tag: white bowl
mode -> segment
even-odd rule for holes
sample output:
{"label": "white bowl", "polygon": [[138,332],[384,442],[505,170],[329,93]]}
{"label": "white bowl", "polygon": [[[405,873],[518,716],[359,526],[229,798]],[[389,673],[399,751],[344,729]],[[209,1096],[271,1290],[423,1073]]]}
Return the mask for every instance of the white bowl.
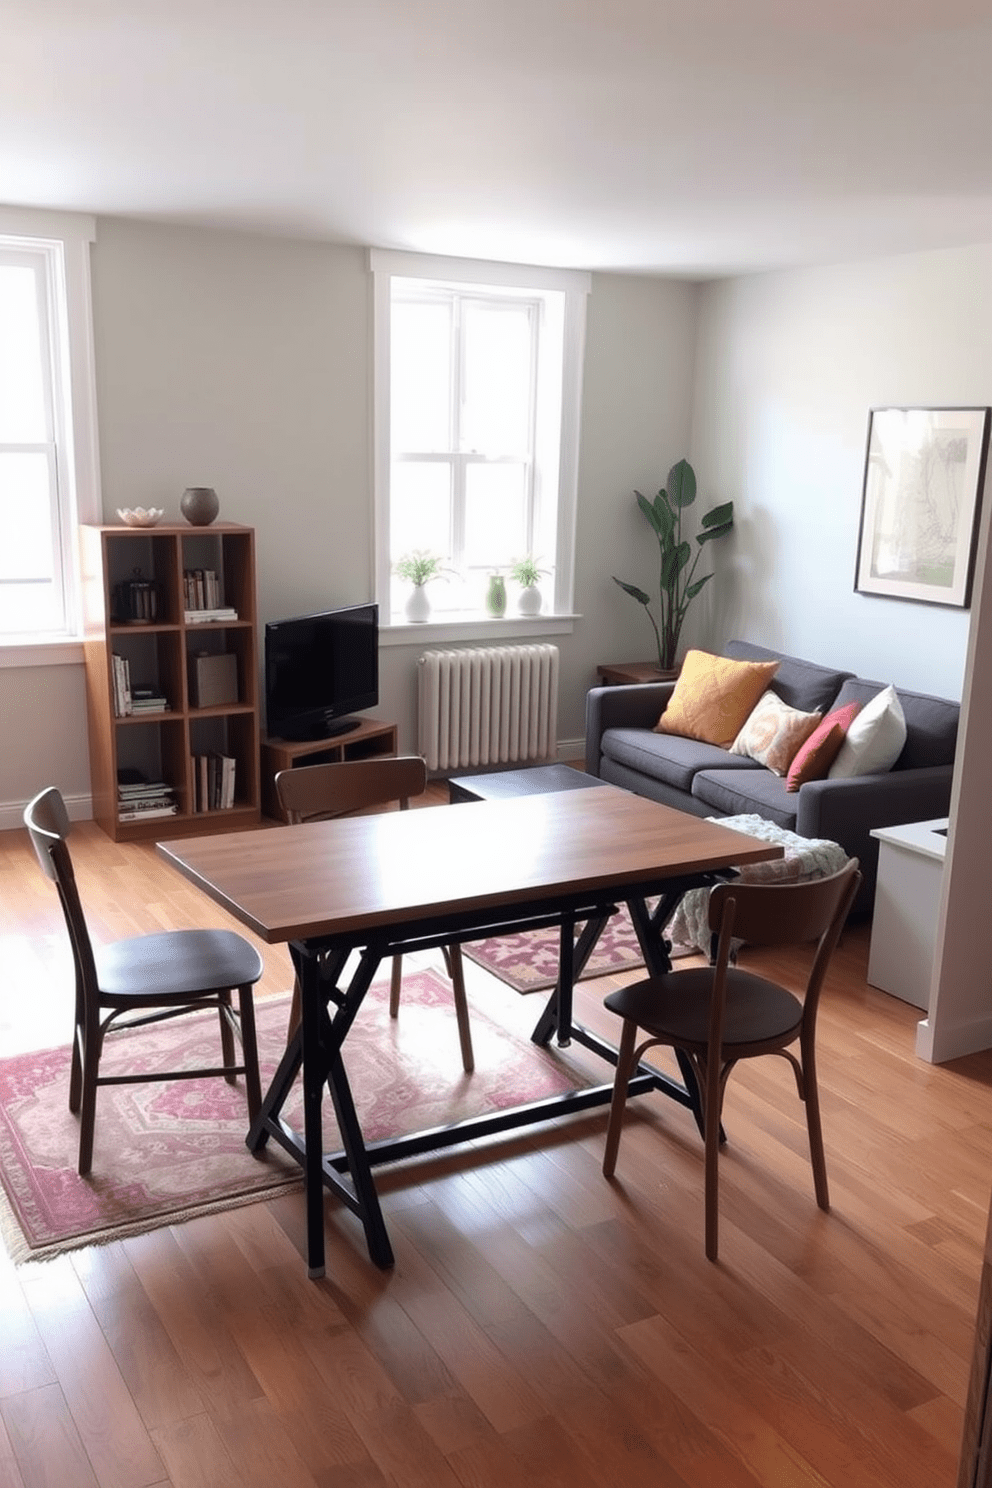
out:
{"label": "white bowl", "polygon": [[117,509],[117,515],[125,525],[136,527],[148,527],[153,526],[159,522],[164,514],[164,509],[136,507],[136,508]]}

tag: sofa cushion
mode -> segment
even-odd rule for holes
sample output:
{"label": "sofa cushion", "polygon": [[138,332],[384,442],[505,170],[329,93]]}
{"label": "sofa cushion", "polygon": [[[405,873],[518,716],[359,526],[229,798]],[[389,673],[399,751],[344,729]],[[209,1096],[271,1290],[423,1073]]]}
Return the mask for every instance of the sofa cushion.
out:
{"label": "sofa cushion", "polygon": [[829,778],[842,779],[887,772],[893,767],[905,744],[907,731],[905,717],[894,687],[890,685],[882,690],[861,709],[849,727],[836,759],[829,772]]}
{"label": "sofa cushion", "polygon": [[766,770],[719,769],[698,772],[693,778],[692,795],[713,808],[718,815],[737,815],[757,812],[761,816],[791,830],[795,830],[799,795],[787,793],[785,780]]}
{"label": "sofa cushion", "polygon": [[847,731],[860,709],[860,705],[853,701],[828,714],[800,748],[789,767],[786,778],[786,790],[791,793],[797,791],[808,781],[825,778],[843,743]]}
{"label": "sofa cushion", "polygon": [[[960,710],[958,702],[896,688],[896,692],[903,711],[907,728],[906,742],[894,768],[898,770],[922,768],[937,765],[953,764],[954,759]],[[863,706],[885,688],[885,683],[854,677],[844,681],[835,706],[856,700]]]}
{"label": "sofa cushion", "polygon": [[687,793],[691,793],[692,779],[698,770],[748,766],[756,771],[761,769],[757,762],[731,756],[727,750],[697,740],[635,728],[611,728],[602,735],[601,750],[603,757],[656,779]]}
{"label": "sofa cushion", "polygon": [[762,695],[735,739],[730,752],[736,756],[746,756],[764,765],[778,775],[786,775],[793,760],[800,747],[821,722],[821,714],[817,712],[803,712],[784,702],[775,692],[768,690]]}
{"label": "sofa cushion", "polygon": [[729,748],[777,668],[778,661],[743,661],[730,659],[698,650],[690,650],[686,655],[672,695],[656,726],[657,731]]}
{"label": "sofa cushion", "polygon": [[825,713],[833,703],[845,680],[853,676],[851,672],[829,668],[743,641],[731,640],[724,649],[724,654],[735,659],[758,661],[778,660],[778,667],[769,686],[786,703],[803,711]]}

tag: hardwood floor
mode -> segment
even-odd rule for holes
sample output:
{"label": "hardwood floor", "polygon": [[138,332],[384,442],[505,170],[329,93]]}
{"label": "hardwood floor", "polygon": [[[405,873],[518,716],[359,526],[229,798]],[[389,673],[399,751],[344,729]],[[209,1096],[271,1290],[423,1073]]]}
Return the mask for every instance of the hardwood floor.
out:
{"label": "hardwood floor", "polygon": [[[955,1481],[992,1170],[992,1053],[933,1068],[914,1057],[916,1010],[866,986],[867,926],[847,931],[829,978],[820,1020],[819,1064],[832,1212],[815,1205],[801,1106],[783,1060],[750,1061],[731,1077],[725,1118],[731,1141],[721,1160],[721,1253],[716,1267],[703,1258],[702,1149],[689,1115],[659,1097],[632,1101],[613,1184],[600,1174],[606,1111],[379,1174],[397,1265],[387,1274],[369,1265],[355,1218],[327,1200],[327,1278],[308,1282],[303,1261],[303,1200],[296,1194],[42,1263],[0,1263],[0,1485],[4,1488],[227,1488],[369,1488],[382,1484],[607,1488],[793,1488],[949,1488]],[[20,832],[0,833],[0,1037],[4,1050],[66,1041],[73,988],[59,909]],[[143,845],[112,844],[92,824],[79,824],[71,845],[95,935],[115,936],[160,927],[230,922]],[[616,1035],[601,1000],[616,978],[578,988],[580,1017]],[[265,947],[264,996],[291,985],[286,952]],[[485,1001],[487,975],[466,962],[470,998]],[[787,980],[796,963],[769,956],[750,961]]]}

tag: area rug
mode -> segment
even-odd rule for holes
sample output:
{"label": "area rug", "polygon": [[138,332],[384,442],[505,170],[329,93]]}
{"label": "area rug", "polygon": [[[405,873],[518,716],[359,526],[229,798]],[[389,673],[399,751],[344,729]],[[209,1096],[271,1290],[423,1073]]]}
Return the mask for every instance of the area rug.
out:
{"label": "area rug", "polygon": [[[24,1054],[0,1062],[0,1172],[6,1203],[1,1217],[3,1242],[14,1260],[45,1259],[77,1246],[108,1241],[266,1198],[300,1185],[300,1169],[271,1140],[258,1158],[244,1147],[247,1122],[243,1086],[212,1079],[101,1087],[98,1093],[93,1169],[85,1180],[76,1175],[78,1124],[67,1108],[70,1051],[67,1047]],[[503,1108],[590,1084],[598,1076],[582,1071],[581,1052],[539,1048],[528,1041],[532,1018],[513,1017],[520,1004],[496,987],[470,1010],[476,1068],[471,1076],[462,1070],[449,981],[429,970],[404,975],[399,1018],[388,1018],[388,984],[375,984],[368,994],[345,1046],[345,1060],[366,1140],[448,1124],[487,1110]],[[216,1014],[203,1013],[110,1040],[102,1062],[104,1073],[142,1068],[187,1068],[216,1060],[219,1041]],[[289,999],[259,1002],[257,1020],[264,1089],[283,1049]],[[330,1099],[326,1101],[325,1151],[340,1148]],[[302,1130],[302,1100],[284,1107],[285,1118]]]}
{"label": "area rug", "polygon": [[[529,993],[552,988],[557,981],[559,956],[559,932],[556,927],[468,943],[463,946],[463,954],[519,993]],[[644,964],[634,929],[625,906],[621,906],[617,913],[609,919],[579,980],[587,980],[631,970],[644,970]],[[689,945],[675,945],[670,952],[672,959],[693,954],[694,948]]]}

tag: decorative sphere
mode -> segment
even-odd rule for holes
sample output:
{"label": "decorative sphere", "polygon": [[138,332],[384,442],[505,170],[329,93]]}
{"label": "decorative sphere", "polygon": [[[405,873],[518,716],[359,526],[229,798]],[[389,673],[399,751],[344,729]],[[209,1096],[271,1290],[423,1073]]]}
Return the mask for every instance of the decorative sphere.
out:
{"label": "decorative sphere", "polygon": [[183,516],[191,525],[206,526],[213,522],[219,511],[219,502],[216,492],[213,488],[199,487],[192,487],[185,490],[180,501],[180,509]]}

